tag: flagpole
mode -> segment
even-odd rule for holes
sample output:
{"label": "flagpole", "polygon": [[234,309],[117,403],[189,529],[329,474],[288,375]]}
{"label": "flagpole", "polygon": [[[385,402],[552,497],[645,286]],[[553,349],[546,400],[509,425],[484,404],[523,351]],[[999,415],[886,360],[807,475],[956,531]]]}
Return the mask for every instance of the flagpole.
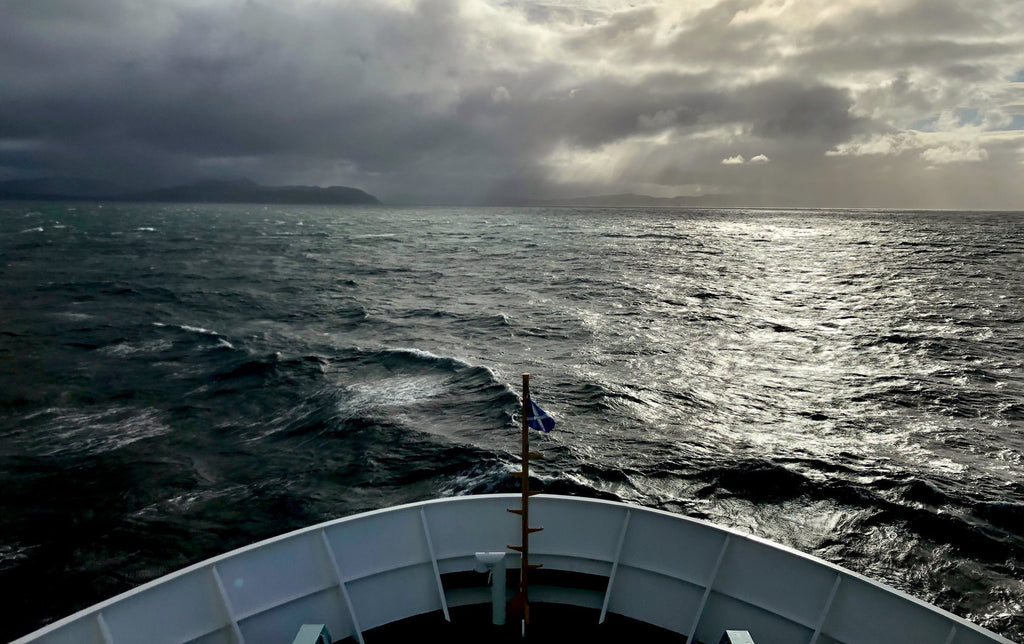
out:
{"label": "flagpole", "polygon": [[529,390],[529,373],[523,375],[521,454],[522,471],[511,474],[521,479],[521,506],[517,509],[508,509],[511,513],[519,514],[521,518],[521,546],[510,545],[508,548],[521,552],[521,569],[519,593],[513,601],[517,603],[522,612],[522,633],[525,638],[526,629],[530,621],[528,586],[528,572],[530,568],[539,568],[540,565],[529,563],[529,534],[540,531],[544,528],[531,528],[529,522],[529,497],[534,493],[529,490],[529,461],[533,458],[538,458],[542,455],[538,453],[531,453],[529,449],[529,418],[531,414],[531,404]]}
{"label": "flagpole", "polygon": [[522,550],[521,573],[521,589],[524,613],[523,619],[524,633],[530,617],[529,608],[528,581],[529,559],[529,465],[529,432],[528,419],[530,410],[529,375],[524,373],[522,377],[523,389],[522,438],[521,437],[522,451],[521,460],[522,464],[521,537]]}

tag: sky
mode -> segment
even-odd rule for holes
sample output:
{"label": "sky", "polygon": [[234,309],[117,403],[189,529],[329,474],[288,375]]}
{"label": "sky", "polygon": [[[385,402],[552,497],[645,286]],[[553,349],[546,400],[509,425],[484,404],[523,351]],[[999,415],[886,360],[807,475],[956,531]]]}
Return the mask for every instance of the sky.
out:
{"label": "sky", "polygon": [[75,176],[142,188],[204,180],[246,178],[269,184],[349,185],[396,204],[505,204],[603,194],[634,193],[659,197],[702,196],[745,206],[994,209],[1024,210],[1024,3],[1019,0],[552,0],[1,0],[0,5],[0,180],[46,176]]}

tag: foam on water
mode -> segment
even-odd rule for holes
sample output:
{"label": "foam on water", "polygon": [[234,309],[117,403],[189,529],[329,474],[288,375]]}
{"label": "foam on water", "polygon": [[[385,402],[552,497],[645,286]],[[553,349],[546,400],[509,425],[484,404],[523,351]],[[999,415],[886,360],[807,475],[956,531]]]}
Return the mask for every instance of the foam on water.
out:
{"label": "foam on water", "polygon": [[435,378],[424,376],[402,377],[400,376],[355,384],[348,387],[344,410],[347,413],[361,414],[391,407],[399,407],[438,396],[446,391],[444,383]]}
{"label": "foam on water", "polygon": [[34,205],[36,215],[15,206],[0,218],[0,252],[5,287],[0,297],[0,494],[0,586],[20,588],[0,635],[8,638],[155,576],[234,547],[343,514],[443,495],[515,491],[520,373],[531,372],[534,396],[559,420],[555,432],[537,437],[532,486],[551,492],[613,498],[707,518],[773,539],[878,578],[1015,639],[1024,639],[1024,580],[1024,406],[1024,217],[1009,214],[569,209],[304,209],[116,204],[106,208]]}

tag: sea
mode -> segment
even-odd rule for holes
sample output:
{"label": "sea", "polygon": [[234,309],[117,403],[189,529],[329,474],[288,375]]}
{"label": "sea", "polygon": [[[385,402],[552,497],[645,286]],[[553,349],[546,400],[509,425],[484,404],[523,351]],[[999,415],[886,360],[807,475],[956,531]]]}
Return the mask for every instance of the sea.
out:
{"label": "sea", "polygon": [[516,491],[521,374],[529,373],[533,399],[557,420],[551,434],[535,433],[532,486],[553,493],[610,499],[689,515],[773,540],[876,579],[1017,641],[1024,636],[1024,213],[833,210],[302,207],[261,205],[32,203],[0,203],[0,491],[0,639],[10,639],[115,594],[227,550],[330,518],[429,498]]}

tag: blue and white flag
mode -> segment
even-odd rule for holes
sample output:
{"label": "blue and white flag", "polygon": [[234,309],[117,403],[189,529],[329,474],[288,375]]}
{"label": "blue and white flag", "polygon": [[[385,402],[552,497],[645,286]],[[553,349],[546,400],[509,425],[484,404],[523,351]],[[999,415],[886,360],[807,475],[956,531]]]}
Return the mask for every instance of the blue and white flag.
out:
{"label": "blue and white flag", "polygon": [[555,420],[543,410],[531,399],[530,402],[530,412],[527,418],[527,423],[530,428],[546,432],[550,432],[555,427]]}

